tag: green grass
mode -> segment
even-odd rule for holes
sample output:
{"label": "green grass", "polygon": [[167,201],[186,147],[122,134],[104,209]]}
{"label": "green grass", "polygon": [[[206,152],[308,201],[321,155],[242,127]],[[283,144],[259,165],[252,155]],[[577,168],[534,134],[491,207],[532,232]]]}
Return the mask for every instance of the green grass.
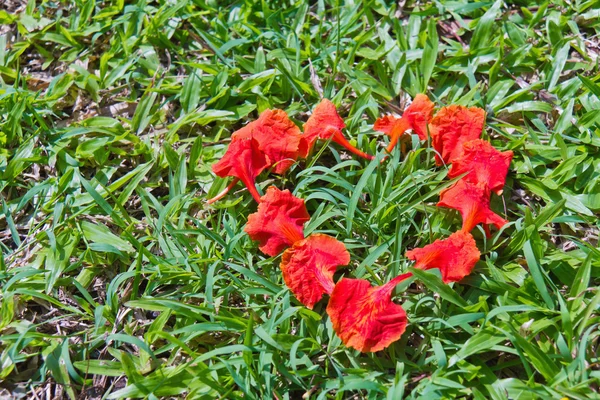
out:
{"label": "green grass", "polygon": [[[179,0],[167,1],[15,0],[0,9],[0,246],[3,256],[0,266],[0,394],[45,399],[170,397],[239,399],[366,398],[582,399],[599,397],[600,250],[598,246],[600,202],[600,5],[599,1],[505,2],[407,2],[401,10],[392,0],[261,1]],[[373,120],[384,113],[402,110],[407,98],[424,91],[437,105],[458,104],[483,107],[488,113],[484,137],[499,149],[515,151],[503,196],[494,198],[493,207],[512,223],[489,239],[474,230],[482,257],[471,277],[445,288],[435,273],[419,273],[419,281],[397,288],[396,297],[406,310],[410,324],[402,339],[383,352],[365,355],[344,347],[333,331],[322,302],[312,312],[301,306],[284,286],[276,258],[265,258],[242,230],[256,205],[246,191],[237,190],[213,207],[203,202],[226,185],[212,175],[210,166],[223,155],[231,133],[268,108],[284,108],[300,126],[321,95],[334,100],[348,126],[346,133],[361,150],[380,153],[387,139],[372,130]],[[260,187],[288,188],[305,200],[312,217],[306,232],[325,232],[346,243],[353,260],[341,273],[380,284],[410,267],[403,253],[448,235],[461,225],[458,212],[435,207],[439,191],[448,184],[445,168],[435,168],[432,151],[416,142],[404,160],[398,152],[382,167],[346,155],[334,144],[294,167],[284,178],[261,174]]]}

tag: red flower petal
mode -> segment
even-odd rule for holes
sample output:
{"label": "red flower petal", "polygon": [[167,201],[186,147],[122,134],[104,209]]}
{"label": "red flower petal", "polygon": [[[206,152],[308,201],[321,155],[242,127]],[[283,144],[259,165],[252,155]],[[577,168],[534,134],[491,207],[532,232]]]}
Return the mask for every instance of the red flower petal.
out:
{"label": "red flower petal", "polygon": [[387,115],[377,119],[374,124],[373,129],[377,131],[382,132],[388,135],[390,135],[394,127],[402,118],[397,118],[391,115]]}
{"label": "red flower petal", "polygon": [[336,284],[330,298],[327,311],[331,319],[334,330],[346,346],[352,347],[362,352],[374,352],[382,350],[401,337],[407,326],[407,315],[401,306],[391,301],[391,295],[394,288],[400,280],[407,278],[410,274],[405,274],[381,286],[372,287],[368,281],[361,279],[352,279],[344,278]]}
{"label": "red flower petal", "polygon": [[295,243],[283,253],[282,260],[280,266],[283,273],[284,281],[299,301],[310,309],[322,298],[323,294],[332,292],[334,287],[333,276],[337,267],[343,265],[347,265],[350,261],[350,256],[343,243],[330,236],[322,234],[313,234],[307,238]]}
{"label": "red flower petal", "polygon": [[412,102],[405,110],[401,118],[397,118],[393,116],[389,115],[380,118],[376,120],[373,129],[387,134],[393,136],[394,129],[396,134],[401,134],[408,129],[412,129],[418,135],[421,140],[427,140],[427,124],[431,121],[433,113],[434,105],[425,94],[417,94]]}
{"label": "red flower petal", "polygon": [[463,151],[461,155],[454,160],[449,171],[448,176],[453,178],[465,173],[469,173],[462,179],[475,184],[485,182],[491,190],[500,194],[505,183],[505,179],[513,156],[513,151],[500,152],[489,143],[481,139],[477,139],[463,143]]}
{"label": "red flower petal", "polygon": [[271,186],[260,200],[257,212],[249,215],[247,224],[245,230],[252,240],[258,241],[260,250],[264,253],[270,256],[275,256],[288,247],[297,241],[304,239],[303,230],[303,226],[310,218],[305,206],[303,200],[294,196],[287,190],[281,191],[275,187]]}
{"label": "red flower petal", "polygon": [[437,205],[443,207],[451,208],[459,211],[463,220],[463,231],[470,232],[478,223],[484,223],[484,228],[489,235],[487,224],[494,224],[499,230],[507,221],[493,212],[490,208],[490,200],[491,192],[485,183],[475,184],[469,182],[461,179],[451,187],[440,192],[440,200]]}
{"label": "red flower petal", "polygon": [[434,105],[425,94],[417,94],[412,103],[405,110],[401,118],[397,118],[392,116],[385,116],[376,120],[374,126],[374,130],[383,132],[391,136],[391,140],[386,149],[390,153],[406,130],[411,129],[418,135],[421,140],[427,140],[427,126],[432,117]]}
{"label": "red flower petal", "polygon": [[447,163],[452,163],[456,157],[458,157],[462,151],[462,143],[479,138],[482,132],[485,120],[485,110],[476,107],[468,108],[456,105],[450,105],[439,110],[432,120],[430,126],[430,132],[434,149],[441,155],[441,159],[436,155],[437,164],[441,165],[441,160]]}
{"label": "red flower petal", "polygon": [[265,110],[259,117],[259,119],[250,123],[243,128],[235,132],[232,136],[233,140],[251,137],[257,140],[260,150],[264,152],[272,164],[268,167],[275,166],[274,172],[278,174],[283,174],[296,161],[299,156],[299,150],[301,138],[301,134],[300,130],[288,117],[287,113],[282,110]]}
{"label": "red flower petal", "polygon": [[431,121],[433,113],[434,105],[425,94],[417,94],[411,104],[407,108],[401,117],[407,119],[413,131],[418,135],[421,140],[427,140],[427,124]]}
{"label": "red flower petal", "polygon": [[301,139],[306,143],[307,153],[309,153],[317,139],[327,140],[333,136],[335,130],[341,131],[346,126],[343,120],[338,114],[335,106],[329,99],[323,99],[315,108],[307,121],[304,125],[304,133]]}
{"label": "red flower petal", "polygon": [[471,273],[477,262],[480,258],[480,253],[476,246],[475,240],[469,232],[459,231],[454,233],[446,239],[442,240],[437,240],[430,244],[422,248],[417,248],[407,252],[406,257],[412,260],[416,260],[415,268],[426,270],[434,268],[438,268],[441,272],[444,283],[454,282],[458,282]]}
{"label": "red flower petal", "polygon": [[315,108],[312,114],[304,125],[304,133],[302,139],[300,155],[305,158],[311,150],[317,139],[329,140],[331,137],[332,141],[342,146],[354,154],[367,159],[372,159],[373,157],[352,146],[344,136],[342,130],[346,126],[344,122],[337,112],[335,105],[329,99],[323,99]]}
{"label": "red flower petal", "polygon": [[260,196],[255,186],[255,178],[269,165],[269,161],[263,152],[258,149],[258,143],[253,139],[249,138],[247,139],[233,140],[230,144],[223,158],[213,165],[212,169],[215,174],[221,177],[232,176],[240,179],[246,186],[256,201],[260,201]]}

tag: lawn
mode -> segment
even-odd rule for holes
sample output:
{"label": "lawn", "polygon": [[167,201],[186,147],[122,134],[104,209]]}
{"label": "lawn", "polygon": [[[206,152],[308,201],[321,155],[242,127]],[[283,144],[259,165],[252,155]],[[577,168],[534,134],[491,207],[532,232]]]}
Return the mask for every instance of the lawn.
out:
{"label": "lawn", "polygon": [[[398,399],[402,398],[547,399],[600,398],[600,219],[600,1],[509,1],[267,0],[60,0],[0,0],[0,370],[0,398],[70,399],[177,398],[200,399]],[[261,196],[272,185],[303,200],[309,216],[303,235],[329,235],[345,245],[351,262],[338,268],[333,279],[354,278],[379,286],[408,271],[416,275],[393,290],[393,300],[405,310],[408,324],[401,337],[379,352],[361,352],[344,344],[331,323],[327,294],[309,310],[286,285],[280,267],[282,255],[267,256],[244,230],[258,204],[240,182],[216,203],[206,203],[232,181],[215,175],[212,168],[227,153],[232,134],[269,109],[283,109],[300,130],[322,98],[331,100],[346,125],[342,132],[352,145],[376,158],[370,161],[352,154],[333,140],[318,141],[310,155],[296,160],[283,175],[266,169],[255,179]],[[463,177],[449,178],[449,165],[438,165],[433,144],[412,133],[387,154],[390,137],[374,128],[375,120],[389,114],[400,116],[421,92],[440,109],[451,104],[479,108],[486,112],[482,139],[501,152],[514,152],[504,187],[491,197],[491,209],[508,222],[488,236],[480,224],[471,232],[481,255],[473,271],[460,281],[447,284],[442,270],[418,270],[406,254],[462,229],[458,211],[436,206],[443,191]]]}

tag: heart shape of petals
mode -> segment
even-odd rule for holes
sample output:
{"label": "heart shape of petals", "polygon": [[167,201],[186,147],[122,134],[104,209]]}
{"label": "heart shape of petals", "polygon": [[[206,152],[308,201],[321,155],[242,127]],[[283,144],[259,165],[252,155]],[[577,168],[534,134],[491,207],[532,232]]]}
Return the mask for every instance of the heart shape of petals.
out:
{"label": "heart shape of petals", "polygon": [[268,167],[274,167],[274,172],[278,174],[284,174],[297,159],[300,153],[301,131],[289,118],[285,111],[277,109],[273,110],[267,109],[261,113],[258,119],[250,123],[232,135],[232,140],[253,137],[258,143],[260,150],[265,153],[271,163]]}
{"label": "heart shape of petals", "polygon": [[401,118],[397,118],[392,116],[387,116],[377,119],[374,125],[374,130],[380,131],[386,133],[392,138],[387,148],[389,153],[394,148],[400,137],[406,130],[411,129],[418,135],[421,140],[427,140],[427,124],[431,121],[433,113],[434,105],[425,94],[417,94],[412,102],[405,110]]}
{"label": "heart shape of petals", "polygon": [[460,281],[471,272],[480,258],[480,254],[473,237],[470,233],[462,231],[457,231],[447,238],[443,240],[437,240],[430,244],[422,248],[418,248],[411,250],[406,253],[406,257],[416,261],[415,268],[426,270],[434,268],[438,268],[442,275],[442,280],[446,283]]}
{"label": "heart shape of petals", "polygon": [[399,305],[392,302],[391,295],[396,285],[402,280],[408,278],[412,274],[404,274],[392,280],[385,285],[373,287],[367,280],[344,278],[336,284],[330,298],[327,308],[327,312],[332,322],[333,329],[345,345],[356,349],[362,352],[374,352],[382,350],[401,337],[407,327],[407,318],[404,309]]}
{"label": "heart shape of petals", "polygon": [[253,241],[259,241],[259,247],[262,252],[270,256],[275,256],[281,253],[285,249],[295,243],[304,239],[303,226],[310,218],[303,200],[292,195],[289,190],[280,190],[272,186],[267,189],[266,194],[260,199],[257,212],[249,215],[247,224],[245,230]]}
{"label": "heart shape of petals", "polygon": [[325,293],[330,294],[334,288],[333,276],[338,266],[347,265],[350,261],[350,256],[344,244],[333,237],[323,234],[312,234],[307,238],[297,242],[283,253],[282,260],[280,265],[285,283],[300,302],[310,309],[320,300]]}
{"label": "heart shape of petals", "polygon": [[302,135],[301,151],[300,152],[301,157],[305,157],[309,154],[317,139],[328,140],[330,139],[345,148],[352,153],[372,161],[373,156],[369,155],[354,147],[343,135],[342,130],[346,126],[344,122],[337,112],[335,105],[329,99],[323,99],[315,108],[312,114],[304,125],[304,135]]}
{"label": "heart shape of petals", "polygon": [[445,207],[458,210],[462,216],[463,222],[462,231],[469,232],[477,225],[482,223],[486,234],[490,236],[488,224],[493,224],[499,229],[508,222],[490,209],[490,202],[491,192],[486,183],[479,183],[475,184],[461,179],[452,186],[444,190],[440,194],[440,200],[437,205],[441,207]]}
{"label": "heart shape of petals", "polygon": [[259,202],[260,196],[255,185],[255,179],[269,164],[269,160],[263,152],[259,150],[259,143],[251,137],[243,139],[233,140],[230,144],[223,158],[216,163],[212,165],[212,169],[215,174],[220,177],[224,177],[231,176],[237,179],[223,192],[213,199],[209,200],[209,203],[217,200],[229,191],[238,178],[244,183],[255,200]]}
{"label": "heart shape of petals", "polygon": [[442,162],[451,163],[463,152],[463,143],[480,138],[485,122],[485,110],[476,107],[468,108],[458,105],[451,105],[442,108],[438,111],[431,121],[430,126],[430,132],[434,149],[439,153],[436,156],[436,163],[441,166]]}
{"label": "heart shape of petals", "polygon": [[489,142],[479,139],[463,143],[463,151],[459,157],[454,160],[448,173],[449,178],[453,178],[461,175],[467,173],[462,179],[475,184],[480,183],[486,183],[490,189],[498,194],[501,194],[513,155],[512,151],[501,152],[494,148]]}

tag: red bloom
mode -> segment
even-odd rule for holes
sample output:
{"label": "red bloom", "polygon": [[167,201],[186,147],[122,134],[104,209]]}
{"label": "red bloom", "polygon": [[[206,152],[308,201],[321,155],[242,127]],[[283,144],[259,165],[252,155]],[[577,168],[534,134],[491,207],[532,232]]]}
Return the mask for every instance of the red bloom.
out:
{"label": "red bloom", "polygon": [[350,261],[350,256],[343,243],[330,236],[322,234],[314,234],[303,240],[295,242],[292,247],[287,249],[283,254],[280,266],[283,273],[284,281],[300,302],[310,309],[322,298],[323,294],[332,292],[334,287],[333,276],[337,267],[343,265],[347,265]]}
{"label": "red bloom", "polygon": [[223,192],[213,199],[209,200],[209,203],[216,201],[229,191],[238,179],[244,183],[256,201],[259,201],[260,196],[255,186],[255,179],[268,165],[268,158],[258,148],[258,143],[252,138],[247,139],[233,140],[230,144],[223,158],[212,166],[212,170],[217,176],[224,177],[231,176],[236,178],[233,183]]}
{"label": "red bloom", "polygon": [[447,163],[451,163],[462,153],[462,146],[465,142],[479,138],[482,132],[485,120],[485,110],[476,107],[468,108],[457,105],[450,105],[439,110],[432,120],[430,126],[430,132],[434,149],[441,155],[441,159],[436,154],[436,161],[438,165],[442,165],[442,160]]}
{"label": "red bloom", "polygon": [[267,109],[259,116],[258,120],[250,123],[232,135],[233,140],[251,137],[255,138],[259,145],[259,149],[266,154],[270,162],[269,167],[275,166],[274,172],[278,174],[283,174],[298,159],[301,139],[301,134],[300,130],[288,117],[286,112],[282,110],[271,110]]}
{"label": "red bloom", "polygon": [[463,151],[461,155],[454,160],[449,171],[448,176],[453,178],[465,173],[469,173],[462,178],[473,184],[485,182],[492,191],[500,194],[505,183],[505,179],[513,156],[513,151],[500,152],[489,143],[481,139],[477,139],[463,143]]}
{"label": "red bloom", "polygon": [[475,240],[469,232],[459,231],[454,233],[446,239],[442,240],[437,240],[430,244],[422,248],[417,248],[407,252],[406,257],[412,260],[416,260],[415,268],[426,270],[434,268],[438,268],[441,272],[443,281],[446,283],[459,281],[471,273],[477,262],[480,258],[480,253],[476,246]]}
{"label": "red bloom", "polygon": [[[258,203],[260,196],[255,187],[255,178],[263,169],[274,167],[274,173],[283,174],[295,161],[299,157],[301,136],[300,130],[288,117],[284,110],[265,110],[259,117],[259,119],[250,123],[233,133],[231,143],[223,159],[213,165],[213,172],[222,177],[233,176],[242,180],[254,198]],[[234,179],[228,187],[212,199],[208,200],[209,205],[222,198],[236,185],[238,179]],[[237,163],[255,166],[250,173],[235,172],[240,168]]]}
{"label": "red bloom", "polygon": [[389,153],[392,150],[401,136],[406,130],[411,129],[418,135],[421,140],[427,140],[427,126],[432,117],[433,113],[434,103],[430,101],[426,95],[422,94],[417,94],[412,102],[405,110],[401,118],[396,118],[392,116],[387,116],[377,119],[374,125],[374,129],[385,133],[392,137],[387,149]]}
{"label": "red bloom", "polygon": [[443,207],[451,208],[459,211],[463,220],[463,225],[462,230],[469,233],[477,224],[482,223],[486,232],[489,237],[489,229],[487,224],[494,224],[499,230],[504,224],[508,222],[496,214],[490,209],[490,200],[491,192],[485,183],[474,184],[461,179],[449,188],[441,192],[440,196],[440,200],[437,205]]}
{"label": "red bloom", "polygon": [[304,135],[302,135],[302,142],[300,146],[301,150],[300,153],[302,157],[306,157],[311,150],[317,139],[327,140],[329,139],[345,148],[354,154],[372,161],[373,156],[367,154],[351,145],[342,133],[342,129],[346,126],[344,122],[338,114],[334,104],[329,99],[323,99],[316,107],[312,114],[304,125]]}
{"label": "red bloom", "polygon": [[273,186],[268,188],[266,194],[260,199],[257,212],[249,215],[247,224],[245,230],[252,240],[258,241],[260,243],[259,247],[262,252],[270,256],[276,256],[282,251],[296,242],[304,239],[303,230],[303,226],[310,218],[305,206],[303,200],[294,196],[287,190],[281,191]]}
{"label": "red bloom", "polygon": [[381,286],[372,287],[368,280],[344,278],[336,284],[330,298],[327,311],[331,319],[334,330],[346,346],[352,347],[362,352],[374,352],[382,350],[401,337],[407,327],[407,319],[406,314],[402,307],[391,300],[391,295],[395,286],[402,280],[412,275],[404,274]]}

